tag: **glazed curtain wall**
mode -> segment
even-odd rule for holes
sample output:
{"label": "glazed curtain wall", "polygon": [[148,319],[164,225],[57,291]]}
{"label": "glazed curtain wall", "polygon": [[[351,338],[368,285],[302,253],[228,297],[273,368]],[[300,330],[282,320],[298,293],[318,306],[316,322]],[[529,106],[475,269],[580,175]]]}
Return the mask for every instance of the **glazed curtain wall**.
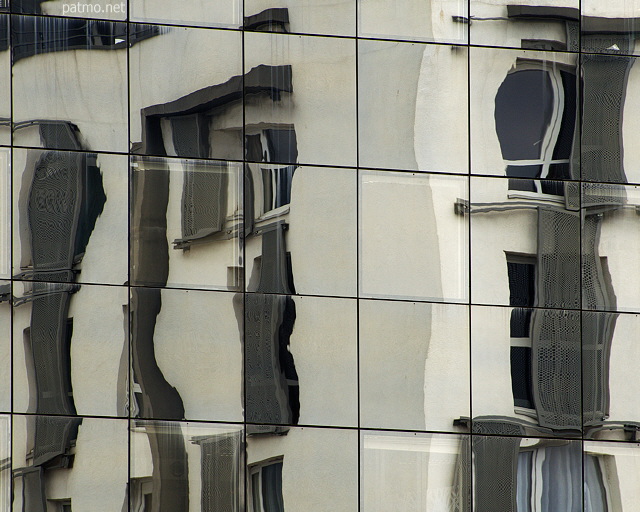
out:
{"label": "glazed curtain wall", "polygon": [[636,45],[639,4],[610,5],[603,1],[516,3],[446,0],[156,1],[86,2],[12,0],[0,7],[0,510],[33,512],[83,510],[178,512],[199,511],[631,512],[640,500],[640,390],[636,368],[640,322],[640,148],[634,142],[640,130],[640,75]]}

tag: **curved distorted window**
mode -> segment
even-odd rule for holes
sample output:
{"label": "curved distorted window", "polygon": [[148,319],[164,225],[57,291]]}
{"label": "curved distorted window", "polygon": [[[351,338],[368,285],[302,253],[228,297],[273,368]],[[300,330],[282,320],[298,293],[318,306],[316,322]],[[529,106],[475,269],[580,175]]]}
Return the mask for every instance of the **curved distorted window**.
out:
{"label": "curved distorted window", "polygon": [[509,189],[514,190],[560,196],[564,194],[564,184],[544,179],[571,179],[570,162],[574,139],[576,115],[576,75],[572,69],[544,68],[534,63],[518,64],[516,70],[508,74],[498,90],[495,100],[495,123],[503,158],[506,164],[506,176],[525,179],[509,179]]}

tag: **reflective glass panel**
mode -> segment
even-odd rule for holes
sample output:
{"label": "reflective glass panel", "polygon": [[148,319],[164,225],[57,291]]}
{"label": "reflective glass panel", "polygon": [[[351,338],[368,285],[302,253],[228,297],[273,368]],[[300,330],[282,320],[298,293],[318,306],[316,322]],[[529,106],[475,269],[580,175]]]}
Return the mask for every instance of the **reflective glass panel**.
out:
{"label": "reflective glass panel", "polygon": [[83,0],[71,2],[63,0],[7,0],[11,5],[11,11],[15,13],[55,16],[66,16],[78,18],[106,19],[115,20],[125,20],[127,17],[127,0]]}
{"label": "reflective glass panel", "polygon": [[471,457],[469,437],[460,435],[379,432],[373,431],[362,431],[360,435],[361,463],[361,510],[368,512],[380,512],[398,509],[413,512],[426,512],[434,510],[450,512],[469,509],[471,504],[470,484],[471,480]]}
{"label": "reflective glass panel", "polygon": [[129,363],[126,310],[128,306],[127,288],[60,283],[16,282],[14,283],[13,360],[14,411],[45,414],[128,416],[127,368]]}
{"label": "reflective glass panel", "polygon": [[11,374],[12,363],[11,344],[11,332],[12,318],[11,299],[12,293],[10,281],[0,281],[0,411],[5,412],[10,412],[12,401]]}
{"label": "reflective glass panel", "polygon": [[366,427],[423,430],[459,431],[456,419],[470,415],[469,348],[468,306],[367,300],[360,302],[359,314],[360,354],[360,394],[361,424]]}
{"label": "reflective glass panel", "polygon": [[242,360],[243,354],[240,334],[243,312],[242,297],[233,293],[187,290],[174,290],[134,287],[131,291],[130,320],[131,324],[131,413],[133,417],[167,419],[186,419],[225,421],[242,421]]}
{"label": "reflective glass panel", "polygon": [[11,62],[10,39],[10,16],[7,14],[0,13],[0,144],[8,146],[11,142]]}
{"label": "reflective glass panel", "polygon": [[127,217],[128,205],[127,173],[128,168],[126,155],[16,149],[13,153],[13,278],[37,281],[124,284],[128,281],[127,255],[128,249]]}
{"label": "reflective glass panel", "polygon": [[458,46],[362,40],[358,44],[359,102],[359,162],[361,166],[462,173],[468,170],[468,138],[467,49]]}
{"label": "reflective glass panel", "polygon": [[581,5],[582,14],[581,31],[582,52],[637,55],[640,50],[636,45],[636,40],[640,31],[640,18],[637,13],[640,5],[637,0],[626,0],[622,2],[608,3],[595,0],[582,0]]}
{"label": "reflective glass panel", "polygon": [[132,46],[129,52],[130,116],[131,152],[139,154],[193,158],[242,159],[242,33],[235,31],[130,24],[129,36]]}
{"label": "reflective glass panel", "polygon": [[133,284],[140,285],[209,288],[228,290],[242,289],[242,265],[240,240],[242,235],[241,164],[229,162],[134,157],[131,162],[132,189],[131,194],[131,279]]}
{"label": "reflective glass panel", "polygon": [[247,289],[251,291],[310,294],[356,296],[356,213],[357,193],[356,170],[345,169],[250,163],[245,166],[245,256],[247,263]]}
{"label": "reflective glass panel", "polygon": [[468,30],[467,20],[468,12],[468,2],[457,0],[358,0],[359,26],[358,35],[362,37],[380,37],[392,39],[400,39],[421,40],[441,42],[466,42]]}
{"label": "reflective glass panel", "polygon": [[11,218],[12,214],[11,199],[11,170],[12,166],[11,151],[9,148],[0,148],[0,277],[9,278],[11,275]]}
{"label": "reflective glass panel", "polygon": [[13,415],[13,510],[45,511],[52,510],[68,511],[72,507],[79,510],[121,510],[127,504],[128,453],[128,441],[127,420],[87,418],[56,416],[31,416]]}
{"label": "reflective glass panel", "polygon": [[637,78],[640,72],[637,63],[638,57],[589,54],[583,54],[581,64],[582,69],[583,107],[581,134],[582,180],[616,183],[640,183],[639,165],[640,154],[633,143],[638,127],[638,118],[636,114],[640,106],[640,91]]}
{"label": "reflective glass panel", "polygon": [[126,152],[127,147],[127,89],[126,84],[127,66],[127,33],[126,24],[84,19],[27,16],[13,16],[11,22],[13,57],[13,142],[17,145],[69,150]]}
{"label": "reflective glass panel", "polygon": [[172,510],[224,510],[239,512],[244,494],[243,447],[243,428],[238,425],[177,422],[173,421],[145,421],[135,420],[130,423],[130,465],[129,502],[130,510],[149,510],[153,503],[160,503]]}
{"label": "reflective glass panel", "polygon": [[547,0],[543,2],[510,2],[506,0],[489,1],[471,0],[470,5],[471,14],[470,37],[472,44],[478,44],[540,50],[570,51],[577,52],[580,47],[580,2],[576,0]]}
{"label": "reflective glass panel", "polygon": [[[300,163],[352,166],[356,164],[356,122],[355,41],[349,39],[257,33],[245,33],[245,138],[246,158],[251,161],[270,162],[287,164]],[[261,150],[256,150],[257,141],[261,141]]]}
{"label": "reflective glass panel", "polygon": [[637,292],[640,283],[640,279],[635,272],[629,272],[629,265],[640,249],[640,239],[638,235],[639,219],[637,209],[640,205],[640,187],[617,184],[582,183],[582,283],[583,309],[590,309],[616,311],[640,311],[640,305]]}
{"label": "reflective glass panel", "polygon": [[634,342],[635,332],[639,328],[640,316],[632,314],[622,314],[610,312],[584,312],[582,318],[583,409],[585,436],[594,439],[633,440],[640,420],[638,397],[635,375],[635,364],[638,350]]}
{"label": "reflective glass panel", "polygon": [[359,287],[361,296],[383,298],[411,298],[441,301],[464,302],[468,296],[468,219],[463,208],[458,206],[466,202],[468,195],[468,179],[464,177],[382,171],[360,171],[360,195],[359,240],[360,248]]}
{"label": "reflective glass panel", "polygon": [[469,206],[471,221],[472,267],[472,301],[476,303],[533,306],[549,308],[579,308],[581,303],[580,284],[580,214],[578,188],[577,184],[543,180],[538,182],[553,194],[538,193],[530,190],[523,194],[522,188],[530,187],[532,180],[517,178],[475,178],[471,179],[471,202]]}
{"label": "reflective glass panel", "polygon": [[584,494],[585,512],[599,512],[603,511],[620,512],[626,512],[634,510],[639,489],[637,477],[640,471],[640,446],[637,442],[629,443],[622,443],[585,441],[584,446],[583,458],[584,472]]}
{"label": "reflective glass panel", "polygon": [[473,306],[472,311],[472,390],[473,432],[488,434],[537,435],[560,437],[574,437],[580,434],[582,406],[580,389],[582,381],[581,322],[580,312],[519,307],[514,308]]}
{"label": "reflective glass panel", "polygon": [[245,298],[245,384],[247,421],[252,423],[357,426],[357,323],[356,302],[352,300],[250,293]]}
{"label": "reflective glass panel", "polygon": [[474,436],[472,440],[473,460],[473,474],[474,510],[478,512],[486,510],[512,510],[533,512],[539,510],[564,510],[574,512],[582,512],[582,453],[580,441],[549,441],[538,439],[512,437]]}
{"label": "reflective glass panel", "polygon": [[[515,178],[566,180],[579,178],[579,131],[577,126],[578,108],[578,56],[566,53],[482,48],[472,48],[470,61],[471,127],[471,173],[476,174],[504,175]],[[540,184],[534,183],[521,191],[555,195]]]}
{"label": "reflective glass panel", "polygon": [[216,0],[212,1],[200,0],[184,0],[178,3],[167,0],[129,0],[129,5],[131,20],[136,21],[148,22],[221,27],[229,27],[238,28],[242,23],[242,1],[236,0]]}
{"label": "reflective glass panel", "polygon": [[355,14],[356,4],[355,0],[283,0],[277,3],[277,8],[272,0],[245,0],[245,7],[244,28],[249,30],[336,35],[354,35],[355,29]]}
{"label": "reflective glass panel", "polygon": [[[246,455],[248,486],[247,490],[248,510],[255,512],[262,510],[278,511],[303,509],[315,512],[334,510],[342,512],[351,512],[358,508],[358,431],[329,428],[292,428],[279,432],[265,430],[265,426],[247,425]],[[264,508],[256,508],[261,501]]]}

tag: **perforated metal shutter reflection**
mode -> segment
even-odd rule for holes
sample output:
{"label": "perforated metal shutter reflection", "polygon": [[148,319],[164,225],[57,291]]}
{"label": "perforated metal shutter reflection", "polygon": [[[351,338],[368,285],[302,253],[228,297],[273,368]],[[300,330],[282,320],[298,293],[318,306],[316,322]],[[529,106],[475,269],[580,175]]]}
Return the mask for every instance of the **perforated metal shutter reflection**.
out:
{"label": "perforated metal shutter reflection", "polygon": [[475,486],[475,512],[512,512],[516,510],[517,464],[517,458],[521,439],[517,438],[486,436],[474,436],[472,440],[475,469],[474,478]]}
{"label": "perforated metal shutter reflection", "polygon": [[[245,362],[246,380],[246,410],[247,421],[252,423],[283,424],[291,423],[293,418],[289,405],[289,396],[286,378],[280,364],[279,349],[280,351],[279,332],[284,320],[286,302],[292,298],[278,295],[248,294],[246,301],[246,314],[247,314]],[[270,431],[272,427],[263,427]]]}
{"label": "perforated metal shutter reflection", "polygon": [[241,454],[242,432],[224,434],[199,441],[202,453],[202,512],[236,512],[240,511]]}
{"label": "perforated metal shutter reflection", "polygon": [[183,240],[197,239],[223,230],[226,217],[227,207],[228,172],[225,165],[215,165],[200,166],[194,162],[187,162],[184,180],[183,197],[182,234]]}
{"label": "perforated metal shutter reflection", "polygon": [[180,157],[189,158],[208,158],[208,120],[204,115],[196,114],[192,114],[194,115],[170,117],[173,144],[176,155]]}
{"label": "perforated metal shutter reflection", "polygon": [[628,77],[634,58],[608,55],[597,55],[591,52],[601,53],[617,46],[622,54],[630,52],[629,39],[622,36],[596,35],[583,35],[582,40],[584,51],[589,52],[582,55],[583,92],[582,127],[582,158],[581,165],[583,179],[619,183],[623,183],[627,181],[623,166],[622,117]]}

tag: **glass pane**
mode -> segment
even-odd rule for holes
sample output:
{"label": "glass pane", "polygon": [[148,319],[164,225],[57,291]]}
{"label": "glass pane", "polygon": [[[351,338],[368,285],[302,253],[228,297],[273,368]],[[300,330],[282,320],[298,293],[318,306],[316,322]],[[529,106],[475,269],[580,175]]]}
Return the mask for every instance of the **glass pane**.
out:
{"label": "glass pane", "polygon": [[154,22],[161,23],[179,24],[237,28],[242,24],[242,2],[238,0],[184,0],[178,3],[165,0],[160,1],[154,0],[129,0],[129,8],[132,21]]}
{"label": "glass pane", "polygon": [[[514,316],[515,308],[473,306],[471,323],[473,412],[473,430],[478,433],[567,437],[574,437],[580,434],[583,409],[581,397],[583,354],[581,343],[581,317],[578,311],[532,309],[527,316]],[[520,322],[526,323],[527,336],[514,336],[514,328]]]}
{"label": "glass pane", "polygon": [[356,170],[346,169],[248,164],[245,168],[245,255],[247,263],[247,289],[251,291],[356,296],[356,253],[357,247],[356,224]]}
{"label": "glass pane", "polygon": [[636,211],[640,204],[640,187],[636,186],[616,184],[582,183],[582,280],[583,308],[588,309],[615,311],[640,311],[640,303],[637,296],[637,290],[640,285],[640,277],[633,272],[629,272],[629,263],[640,250],[640,237],[638,231],[640,220]]}
{"label": "glass pane", "polygon": [[[131,24],[129,28],[130,43],[129,60],[131,152],[139,154],[201,158],[242,159],[242,33],[235,31],[154,26]],[[168,61],[174,62],[173,66],[167,66]]]}
{"label": "glass pane", "polygon": [[18,412],[120,416],[128,415],[127,369],[128,363],[128,346],[125,311],[128,305],[127,287],[112,287],[89,285],[74,285],[62,283],[32,283],[15,281],[14,285],[13,362],[14,410]]}
{"label": "glass pane", "polygon": [[11,11],[15,13],[44,15],[53,16],[66,16],[80,18],[104,19],[117,20],[125,20],[127,16],[127,1],[107,0],[93,0],[89,1],[83,0],[74,2],[31,0],[7,0],[11,5]]}
{"label": "glass pane", "polygon": [[130,423],[130,464],[129,503],[132,510],[147,510],[141,508],[149,502],[161,503],[173,510],[226,510],[232,512],[240,512],[244,494],[243,450],[243,428],[238,425],[136,420]]}
{"label": "glass pane", "polygon": [[[472,301],[477,303],[554,308],[579,308],[581,304],[580,281],[580,250],[581,236],[579,208],[580,200],[577,186],[565,184],[563,196],[546,196],[536,193],[526,194],[513,187],[513,179],[497,178],[475,178],[471,179],[471,201],[470,205],[472,260]],[[516,264],[529,265],[525,275],[523,269],[521,279],[526,279],[526,290],[518,287],[518,278],[514,273]]]}
{"label": "glass pane", "polygon": [[469,376],[469,349],[468,308],[464,306],[384,301],[360,301],[360,395],[361,425],[368,427],[420,430],[457,431],[456,420],[470,415]]}
{"label": "glass pane", "polygon": [[361,509],[365,512],[381,512],[391,510],[401,510],[409,512],[416,512],[469,510],[471,503],[470,485],[471,481],[471,456],[468,436],[437,434],[401,433],[362,431],[360,435],[361,459]]}
{"label": "glass pane", "polygon": [[247,295],[245,306],[245,384],[247,421],[254,423],[285,424],[311,424],[349,426],[357,426],[357,405],[356,304],[355,300],[291,296],[252,293]]}
{"label": "glass pane", "polygon": [[10,15],[0,13],[0,144],[8,146],[11,142],[11,62],[10,39]]}
{"label": "glass pane", "polygon": [[12,312],[11,304],[12,294],[12,285],[10,281],[0,281],[0,412],[11,412],[12,399],[11,374],[12,361],[11,340]]}
{"label": "glass pane", "polygon": [[[474,480],[474,508],[476,512],[492,510],[539,510],[543,511],[560,510],[571,512],[582,512],[582,478],[581,445],[580,441],[557,441],[552,443],[538,439],[512,437],[474,436],[472,440]],[[529,503],[522,503],[529,499]]]}
{"label": "glass pane", "polygon": [[130,310],[131,330],[131,413],[133,417],[167,419],[186,419],[225,421],[241,421],[243,417],[242,374],[242,346],[239,328],[242,321],[242,297],[232,293],[186,290],[165,290],[137,287],[132,289]]}
{"label": "glass pane", "polygon": [[638,9],[640,5],[637,0],[628,0],[614,4],[602,3],[595,0],[582,0],[581,5],[581,31],[582,51],[592,53],[631,54],[638,54],[639,50],[634,43],[640,28],[640,20],[638,16]]}
{"label": "glass pane", "polygon": [[31,416],[13,415],[13,509],[43,512],[50,509],[46,506],[70,504],[80,510],[93,510],[97,509],[120,510],[127,504],[128,446],[127,420],[44,416]]}
{"label": "glass pane", "polygon": [[389,168],[463,173],[468,171],[468,102],[467,51],[464,47],[361,40],[358,45],[359,101],[359,123],[360,165],[375,168]]}
{"label": "glass pane", "polygon": [[131,264],[131,283],[138,285],[208,288],[227,290],[242,290],[241,238],[242,234],[241,163],[136,157],[132,159]]}
{"label": "glass pane", "polygon": [[[513,177],[564,179],[578,179],[580,175],[577,117],[578,107],[578,56],[566,53],[483,48],[472,48],[470,64],[471,124],[471,172],[475,174],[505,175]],[[543,190],[539,182],[528,188],[520,188],[548,195],[554,193]]]}
{"label": "glass pane", "polygon": [[352,0],[281,0],[275,8],[272,0],[245,0],[245,9],[244,28],[249,30],[336,35],[354,35],[355,29],[355,13],[356,3]]}
{"label": "glass pane", "polygon": [[[286,164],[301,163],[354,166],[356,162],[356,119],[355,40],[333,38],[257,33],[245,33],[245,137],[259,137],[265,149],[259,154],[247,154],[247,159]],[[269,137],[280,132],[277,142],[286,147],[274,153],[268,149]]]}
{"label": "glass pane", "polygon": [[584,446],[584,512],[629,512],[635,509],[638,490],[637,476],[640,471],[640,447],[636,442],[631,443],[585,441]]}
{"label": "glass pane", "polygon": [[639,327],[640,316],[632,314],[622,314],[610,312],[584,312],[582,323],[583,405],[585,436],[596,439],[617,439],[624,440],[634,435],[634,425],[640,421],[638,398],[638,389],[636,385],[634,361],[638,351],[633,334]]}
{"label": "glass pane", "polygon": [[[289,428],[279,433],[266,431],[266,425],[247,425],[246,454],[246,463],[249,472],[260,471],[262,476],[261,488],[264,511],[280,512],[284,502],[284,510],[333,510],[343,512],[351,512],[358,509],[358,431],[332,428]],[[276,472],[277,478],[281,477],[281,484],[270,477],[271,472]],[[282,503],[280,499],[278,485],[281,485]]]}
{"label": "glass pane", "polygon": [[359,26],[359,35],[365,37],[380,37],[394,39],[404,39],[443,42],[466,42],[468,30],[468,2],[458,0],[451,1],[437,0],[358,0]]}
{"label": "glass pane", "polygon": [[13,16],[11,22],[13,54],[13,142],[17,145],[72,150],[125,152],[127,147],[127,90],[125,81],[127,57],[127,36],[125,24],[83,19],[24,16]]}
{"label": "glass pane", "polygon": [[468,294],[468,218],[456,204],[464,204],[468,195],[468,181],[466,177],[379,171],[360,171],[360,211],[359,224],[360,264],[359,275],[361,296],[387,298],[403,298],[458,302],[466,302]]}
{"label": "glass pane", "polygon": [[544,2],[540,5],[535,3],[518,3],[501,0],[490,2],[478,0],[471,0],[470,5],[471,14],[470,37],[472,44],[546,50],[578,52],[580,45],[580,4],[578,0],[556,0]]}
{"label": "glass pane", "polygon": [[13,224],[13,270],[15,278],[37,281],[125,284],[128,280],[128,243],[127,220],[128,201],[127,174],[127,156],[104,154],[35,150],[14,150],[13,155]]}
{"label": "glass pane", "polygon": [[636,83],[637,58],[594,54],[582,54],[583,117],[581,130],[582,180],[616,183],[639,182],[638,163],[640,155],[632,142],[637,125],[635,113],[639,107],[640,97]]}

